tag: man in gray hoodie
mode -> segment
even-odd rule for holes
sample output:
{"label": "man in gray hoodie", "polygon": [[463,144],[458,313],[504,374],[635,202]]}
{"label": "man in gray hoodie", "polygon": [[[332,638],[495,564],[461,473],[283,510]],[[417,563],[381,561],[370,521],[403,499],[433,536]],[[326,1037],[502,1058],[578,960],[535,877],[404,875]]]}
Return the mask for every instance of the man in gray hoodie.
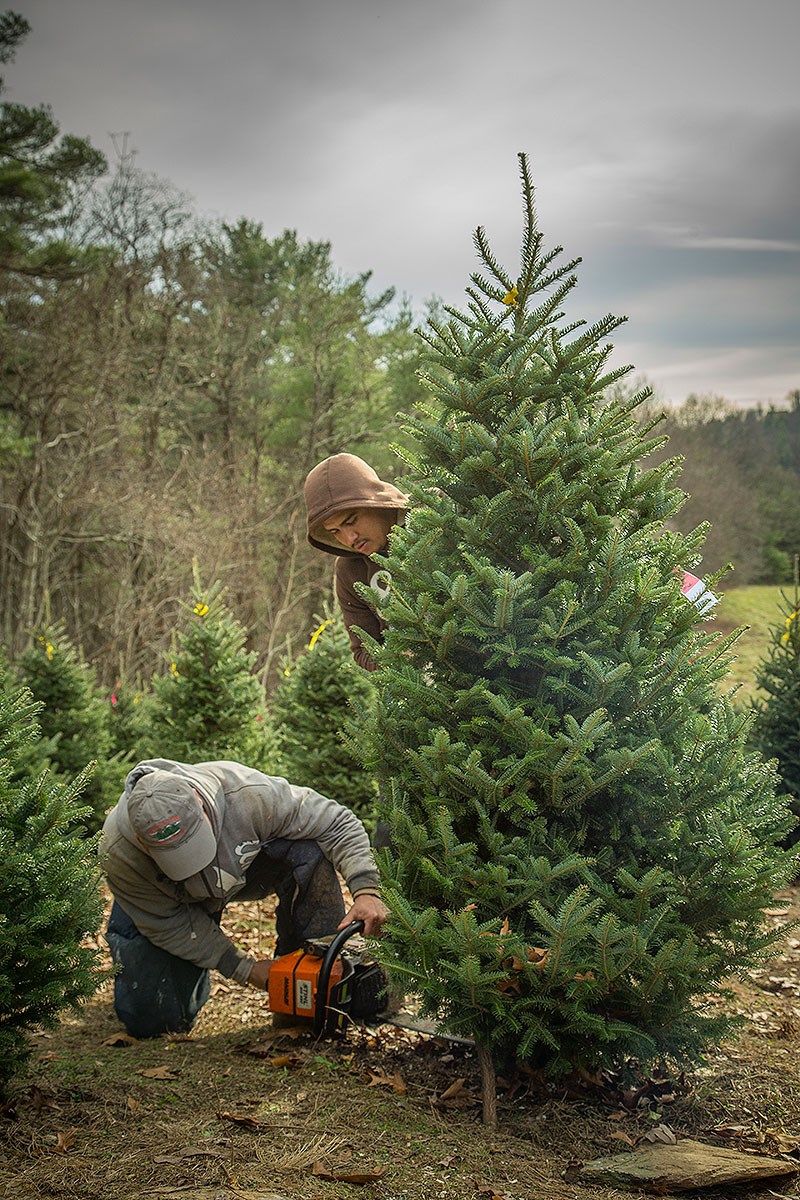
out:
{"label": "man in gray hoodie", "polygon": [[[218,925],[228,902],[278,895],[276,955],[298,949],[306,939],[332,933],[354,920],[364,920],[366,935],[378,934],[388,913],[380,898],[379,880],[365,828],[350,810],[315,792],[234,762],[220,761],[192,765],[158,759],[139,763],[128,775],[122,797],[106,818],[100,845],[101,862],[114,898],[106,935],[117,970],[114,1000],[116,1013],[133,1037],[149,1037],[189,1030],[210,994],[210,969],[263,991],[267,986],[271,959],[254,959],[236,946]],[[336,872],[343,876],[354,899],[347,914]]]}

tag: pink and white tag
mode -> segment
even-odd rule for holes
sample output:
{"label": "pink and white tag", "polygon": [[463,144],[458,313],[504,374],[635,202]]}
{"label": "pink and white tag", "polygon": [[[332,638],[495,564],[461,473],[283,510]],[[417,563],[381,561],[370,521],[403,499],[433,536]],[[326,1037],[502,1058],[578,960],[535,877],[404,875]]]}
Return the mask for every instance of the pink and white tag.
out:
{"label": "pink and white tag", "polygon": [[[689,601],[695,605],[703,616],[710,616],[713,609],[717,603],[719,598],[707,588],[703,580],[689,572],[683,571],[682,576],[681,593]],[[676,569],[676,573],[680,573],[680,569]]]}

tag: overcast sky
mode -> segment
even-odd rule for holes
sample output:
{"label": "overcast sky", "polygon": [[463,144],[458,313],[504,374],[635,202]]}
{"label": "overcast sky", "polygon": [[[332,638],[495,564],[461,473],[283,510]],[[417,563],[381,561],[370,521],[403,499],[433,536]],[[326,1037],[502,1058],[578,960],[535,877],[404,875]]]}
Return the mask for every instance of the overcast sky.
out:
{"label": "overcast sky", "polygon": [[33,31],[6,72],[7,98],[23,103],[49,103],[63,131],[85,136],[113,159],[112,134],[128,133],[140,165],[189,192],[200,215],[258,220],[269,237],[291,227],[303,238],[331,241],[333,262],[348,276],[371,269],[376,292],[391,284],[420,308],[433,294],[460,305],[476,261],[471,232],[483,224],[498,256],[515,274],[521,225],[517,151],[529,155],[545,241],[584,259],[568,315],[593,320],[609,311],[630,319],[614,336],[614,362],[631,362],[664,399],[679,401],[691,392],[722,394],[737,404],[781,402],[800,379],[800,0],[224,0],[8,0],[30,23]]}

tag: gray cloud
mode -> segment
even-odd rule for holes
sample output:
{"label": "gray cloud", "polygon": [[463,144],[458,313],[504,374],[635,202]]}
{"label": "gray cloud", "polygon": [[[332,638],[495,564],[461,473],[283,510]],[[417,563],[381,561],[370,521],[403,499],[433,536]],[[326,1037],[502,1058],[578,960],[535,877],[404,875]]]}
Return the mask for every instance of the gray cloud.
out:
{"label": "gray cloud", "polygon": [[483,223],[502,262],[515,266],[521,221],[516,152],[530,155],[545,238],[585,257],[575,301],[581,315],[626,311],[631,321],[618,336],[619,355],[635,352],[635,365],[677,400],[690,391],[714,390],[738,399],[778,400],[800,381],[797,347],[800,298],[797,277],[800,89],[795,62],[800,29],[797,0],[671,0],[670,5],[622,0],[493,0],[230,0],[224,7],[215,0],[18,0],[34,31],[6,75],[16,100],[51,102],[64,128],[87,135],[108,152],[110,131],[130,130],[142,165],[192,193],[201,213],[258,220],[271,236],[286,227],[333,244],[333,258],[346,274],[373,268],[376,290],[392,284],[420,305],[431,293],[459,303],[475,262],[470,235]]}

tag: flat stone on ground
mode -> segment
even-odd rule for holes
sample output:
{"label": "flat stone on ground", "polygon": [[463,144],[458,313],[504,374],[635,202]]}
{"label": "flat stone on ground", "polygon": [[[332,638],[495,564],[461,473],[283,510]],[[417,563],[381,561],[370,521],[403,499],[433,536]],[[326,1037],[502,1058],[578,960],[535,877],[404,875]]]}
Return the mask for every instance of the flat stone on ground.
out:
{"label": "flat stone on ground", "polygon": [[632,1151],[602,1158],[586,1164],[575,1172],[572,1178],[587,1183],[598,1183],[633,1188],[657,1187],[660,1192],[680,1191],[734,1184],[753,1183],[761,1180],[794,1174],[800,1170],[800,1165],[785,1160],[750,1154],[700,1143],[689,1139],[683,1139],[674,1144],[652,1144]]}

